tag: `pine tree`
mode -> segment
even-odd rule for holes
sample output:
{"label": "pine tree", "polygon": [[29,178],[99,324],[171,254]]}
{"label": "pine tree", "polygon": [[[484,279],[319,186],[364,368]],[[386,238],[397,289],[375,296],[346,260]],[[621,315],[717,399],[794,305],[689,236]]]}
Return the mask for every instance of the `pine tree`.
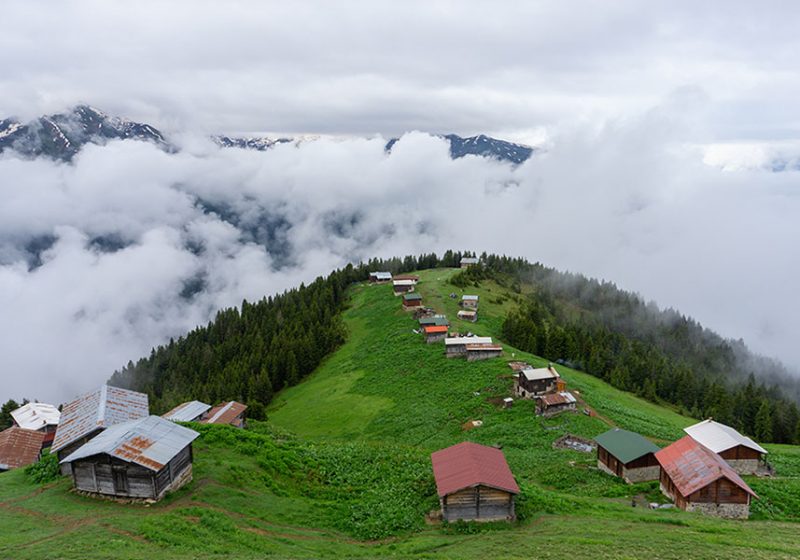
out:
{"label": "pine tree", "polygon": [[772,428],[772,417],[770,404],[765,398],[761,404],[756,415],[755,422],[755,427],[754,434],[758,440],[766,442],[771,441],[773,433]]}
{"label": "pine tree", "polygon": [[3,430],[13,425],[13,420],[11,416],[11,412],[12,412],[21,406],[14,399],[10,399],[0,407],[0,430]]}

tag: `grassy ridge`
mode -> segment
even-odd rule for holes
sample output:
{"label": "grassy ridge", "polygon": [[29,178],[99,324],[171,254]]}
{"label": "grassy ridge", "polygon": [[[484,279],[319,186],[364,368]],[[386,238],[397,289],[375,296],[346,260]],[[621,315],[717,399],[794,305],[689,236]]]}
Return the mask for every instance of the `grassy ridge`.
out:
{"label": "grassy ridge", "polygon": [[[584,373],[558,368],[570,385],[598,415],[569,414],[545,421],[534,417],[531,402],[518,400],[510,410],[500,408],[497,400],[510,393],[512,380],[504,359],[472,363],[444,358],[442,345],[425,345],[389,287],[358,285],[351,288],[351,304],[344,317],[349,334],[347,343],[304,382],[279,394],[268,411],[269,421],[246,431],[203,425],[195,448],[194,483],[149,508],[88,499],[70,493],[67,479],[37,487],[20,470],[0,475],[0,558],[263,558],[376,557],[455,558],[743,558],[800,558],[799,525],[792,522],[800,513],[800,448],[789,446],[768,446],[781,478],[748,480],[763,499],[753,507],[753,521],[724,521],[676,511],[630,508],[632,492],[659,499],[655,482],[630,487],[595,470],[593,456],[552,448],[552,442],[566,432],[591,437],[615,425],[636,430],[658,441],[674,440],[693,419],[619,391]],[[523,492],[518,504],[519,524],[486,526],[426,526],[423,515],[438,505],[428,458],[431,451],[463,440],[502,445]],[[516,305],[515,296],[491,281],[466,291],[481,296],[479,324],[462,323],[455,319],[458,299],[450,299],[449,292],[462,293],[445,282],[453,270],[424,271],[419,289],[427,303],[448,314],[457,329],[498,337],[504,314]],[[543,364],[542,360],[507,347],[505,357]],[[483,420],[484,426],[465,432],[461,425],[471,419]]]}

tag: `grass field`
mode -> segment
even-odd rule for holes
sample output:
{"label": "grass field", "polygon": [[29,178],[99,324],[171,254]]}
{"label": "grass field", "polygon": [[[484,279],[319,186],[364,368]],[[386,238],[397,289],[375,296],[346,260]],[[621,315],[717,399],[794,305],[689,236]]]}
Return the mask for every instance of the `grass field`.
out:
{"label": "grass field", "polygon": [[[347,343],[302,383],[279,394],[268,409],[268,423],[252,422],[250,430],[203,426],[195,448],[194,482],[150,507],[89,499],[70,493],[67,479],[37,487],[20,470],[0,475],[0,558],[320,558],[412,557],[417,558],[800,558],[800,447],[767,446],[780,476],[775,479],[747,479],[762,499],[754,504],[750,522],[724,521],[678,511],[630,508],[633,493],[660,500],[655,482],[630,487],[596,470],[594,456],[552,448],[552,441],[567,433],[591,437],[615,425],[641,432],[659,443],[674,440],[694,420],[616,389],[584,373],[558,367],[565,380],[598,415],[566,414],[546,421],[534,417],[532,403],[518,400],[510,410],[499,407],[498,400],[510,394],[512,380],[505,362],[512,357],[543,365],[543,360],[506,347],[504,359],[470,363],[444,358],[442,344],[427,345],[412,330],[416,325],[387,287],[360,285],[352,288],[352,305],[344,315],[349,334]],[[470,525],[426,525],[424,515],[438,505],[429,460],[430,451],[465,440],[502,445],[521,488],[517,524]],[[455,317],[462,291],[446,283],[453,270],[423,271],[418,289],[427,303],[448,314],[455,329],[498,337],[504,314],[517,304],[514,295],[490,281],[466,291],[481,296],[479,323],[460,323]],[[467,432],[462,426],[477,418],[485,424]]]}

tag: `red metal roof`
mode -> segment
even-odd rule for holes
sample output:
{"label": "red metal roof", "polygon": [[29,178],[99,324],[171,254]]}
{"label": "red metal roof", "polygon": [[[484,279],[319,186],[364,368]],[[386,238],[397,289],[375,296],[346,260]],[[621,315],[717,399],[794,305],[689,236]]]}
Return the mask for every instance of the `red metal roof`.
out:
{"label": "red metal roof", "polygon": [[439,326],[433,325],[431,326],[425,326],[424,329],[425,333],[431,334],[434,333],[445,333],[449,330],[447,326]]}
{"label": "red metal roof", "polygon": [[227,402],[224,402],[211,409],[208,413],[206,418],[202,423],[215,424],[230,424],[246,411],[247,406],[241,403],[234,401]]}
{"label": "red metal roof", "polygon": [[553,406],[565,404],[575,403],[576,399],[568,392],[563,391],[557,393],[547,394],[539,397],[540,401],[544,403],[546,407],[547,406]]}
{"label": "red metal roof", "polygon": [[519,488],[501,450],[469,442],[464,442],[433,453],[431,457],[438,495],[442,497],[465,488],[483,485],[503,490],[515,494],[519,493]]}
{"label": "red metal roof", "polygon": [[662,468],[668,475],[679,492],[685,498],[721,478],[725,478],[738,486],[753,497],[759,498],[753,491],[729,465],[718,455],[689,436],[685,436],[667,447],[657,452],[655,456]]}
{"label": "red metal roof", "polygon": [[17,427],[12,427],[0,432],[0,470],[7,470],[13,468],[23,467],[37,462],[40,454],[45,436],[45,432],[29,430]]}

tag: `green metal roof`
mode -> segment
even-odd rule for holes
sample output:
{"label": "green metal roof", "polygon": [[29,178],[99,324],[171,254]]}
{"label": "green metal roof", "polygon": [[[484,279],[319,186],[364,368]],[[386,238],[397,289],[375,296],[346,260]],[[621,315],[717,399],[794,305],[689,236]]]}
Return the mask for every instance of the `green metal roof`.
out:
{"label": "green metal roof", "polygon": [[408,293],[410,294],[406,294],[403,296],[405,300],[409,301],[414,300],[421,300],[422,296],[416,293]]}
{"label": "green metal roof", "polygon": [[435,325],[436,326],[449,326],[449,321],[444,317],[427,317],[421,318],[419,320],[420,325],[425,326]]}
{"label": "green metal roof", "polygon": [[623,463],[627,463],[639,458],[649,453],[659,452],[660,448],[639,434],[618,428],[615,428],[595,437],[596,442]]}

